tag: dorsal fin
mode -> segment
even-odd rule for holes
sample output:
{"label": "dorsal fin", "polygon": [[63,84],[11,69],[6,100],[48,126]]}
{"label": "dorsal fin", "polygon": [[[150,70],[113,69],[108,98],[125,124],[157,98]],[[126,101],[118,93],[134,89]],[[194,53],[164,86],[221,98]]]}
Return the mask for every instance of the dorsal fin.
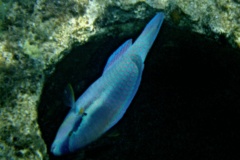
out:
{"label": "dorsal fin", "polygon": [[123,55],[132,44],[132,39],[130,39],[128,40],[119,47],[109,58],[106,65],[105,66],[103,73],[110,68],[110,67],[117,59]]}

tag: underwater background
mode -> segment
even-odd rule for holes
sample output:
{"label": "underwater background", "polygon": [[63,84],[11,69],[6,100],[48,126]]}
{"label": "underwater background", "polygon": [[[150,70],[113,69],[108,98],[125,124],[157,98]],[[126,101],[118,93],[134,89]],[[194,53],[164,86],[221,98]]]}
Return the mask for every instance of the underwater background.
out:
{"label": "underwater background", "polygon": [[[239,20],[240,4],[238,0],[223,1],[219,0],[198,1],[192,0],[183,1],[179,0],[169,1],[165,0],[141,1],[124,0],[117,2],[103,0],[99,1],[77,0],[62,1],[53,0],[23,1],[13,0],[9,1],[1,0],[0,5],[0,159],[93,159],[97,160],[104,159],[222,159],[236,160],[239,156],[238,147],[240,139],[239,123],[240,87],[240,55],[239,46],[240,24]],[[50,148],[59,127],[63,121],[70,108],[65,106],[63,100],[63,92],[67,84],[71,82],[77,99],[101,74],[108,58],[123,42],[130,38],[135,40],[151,17],[160,11],[164,11],[166,18],[155,42],[146,59],[140,88],[124,116],[116,125],[100,138],[78,152],[59,157],[52,155]]]}
{"label": "underwater background", "polygon": [[[234,50],[224,42],[218,43],[195,34],[192,34],[185,30],[179,30],[164,23],[158,37],[148,55],[146,60],[141,84],[138,92],[124,116],[117,124],[98,140],[76,153],[60,157],[56,157],[50,154],[50,159],[150,159],[178,159],[235,159],[237,152],[236,146],[239,140],[239,132],[237,124],[239,120],[240,88],[240,78],[239,74],[240,70],[240,56],[238,52]],[[98,48],[87,48],[93,44],[89,43],[84,47],[76,47],[72,51],[66,58],[57,65],[56,70],[47,82],[44,88],[39,109],[39,123],[46,143],[49,149],[61,123],[69,109],[65,107],[63,101],[61,101],[64,88],[69,82],[73,85],[76,97],[80,96],[90,84],[98,78],[101,74],[107,59],[112,52],[110,48],[117,48],[122,42],[118,42],[118,38],[115,37],[99,41],[102,45]],[[87,59],[81,52],[94,53]],[[49,113],[51,106],[56,106],[56,109],[52,110],[55,113]],[[82,66],[82,61],[86,63]]]}

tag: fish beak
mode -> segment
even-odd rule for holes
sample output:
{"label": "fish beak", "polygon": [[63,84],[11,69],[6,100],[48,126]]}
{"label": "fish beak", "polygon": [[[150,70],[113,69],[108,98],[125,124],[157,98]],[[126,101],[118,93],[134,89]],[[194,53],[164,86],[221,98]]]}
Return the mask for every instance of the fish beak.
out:
{"label": "fish beak", "polygon": [[56,147],[57,146],[53,144],[51,147],[51,151],[54,155],[58,156],[62,155],[61,154],[60,150]]}

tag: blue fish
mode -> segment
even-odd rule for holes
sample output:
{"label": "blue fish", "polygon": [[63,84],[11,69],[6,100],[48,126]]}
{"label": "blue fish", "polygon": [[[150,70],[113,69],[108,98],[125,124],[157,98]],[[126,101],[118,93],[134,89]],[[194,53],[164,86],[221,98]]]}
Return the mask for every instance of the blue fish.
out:
{"label": "blue fish", "polygon": [[79,150],[80,149],[92,142],[98,138],[117,123],[123,116],[135,95],[139,87],[144,67],[144,62],[148,52],[156,38],[162,24],[164,17],[164,13],[157,13],[147,25],[141,34],[132,45],[132,39],[128,40],[117,49],[109,58],[103,72],[101,77],[96,80],[75,102],[72,87],[68,85],[68,89],[64,93],[68,95],[68,102],[71,108],[68,114],[59,129],[50,150],[54,155],[58,156]]}

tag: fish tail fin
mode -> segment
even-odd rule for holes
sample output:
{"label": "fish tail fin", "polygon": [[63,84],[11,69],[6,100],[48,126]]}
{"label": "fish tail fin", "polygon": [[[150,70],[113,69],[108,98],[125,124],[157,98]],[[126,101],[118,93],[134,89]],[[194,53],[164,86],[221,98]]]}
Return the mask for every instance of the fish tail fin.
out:
{"label": "fish tail fin", "polygon": [[134,48],[139,50],[136,50],[141,57],[143,61],[144,61],[147,55],[147,54],[156,38],[161,27],[162,23],[164,19],[164,13],[160,12],[158,12],[150,21],[146,26],[143,31],[134,43],[133,46],[137,48]]}

